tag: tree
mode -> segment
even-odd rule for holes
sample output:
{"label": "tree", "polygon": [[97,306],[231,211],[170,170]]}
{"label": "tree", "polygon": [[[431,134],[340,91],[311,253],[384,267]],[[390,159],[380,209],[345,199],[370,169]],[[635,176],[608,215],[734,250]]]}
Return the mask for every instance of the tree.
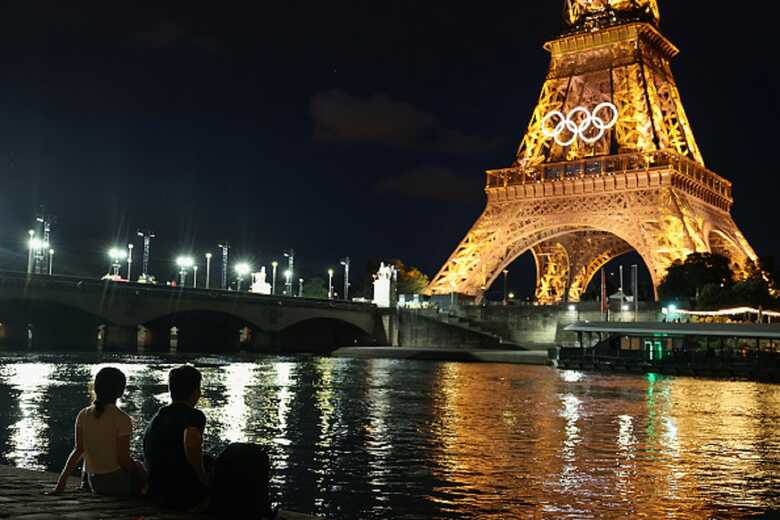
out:
{"label": "tree", "polygon": [[703,253],[692,253],[683,261],[677,260],[668,268],[666,276],[658,288],[661,300],[672,300],[687,302],[697,299],[706,287],[709,297],[714,297],[712,285],[718,288],[730,288],[734,281],[734,276],[730,266],[730,262],[727,258],[717,254]]}
{"label": "tree", "polygon": [[727,258],[714,254],[704,254],[696,253],[688,256],[684,262],[677,261],[673,263],[659,288],[659,294],[663,300],[694,304],[696,307],[713,309],[738,306],[763,307],[777,307],[778,301],[771,275],[754,262],[748,261],[740,278],[736,280]]}
{"label": "tree", "polygon": [[309,298],[326,299],[328,295],[327,286],[325,279],[318,277],[308,279],[304,281],[303,296]]}
{"label": "tree", "polygon": [[398,271],[397,290],[398,294],[419,294],[429,285],[430,281],[428,277],[417,267],[411,267],[407,268],[402,261],[397,259],[390,262],[395,266]]}
{"label": "tree", "polygon": [[761,306],[765,308],[776,304],[775,290],[771,275],[762,269],[759,265],[752,261],[749,261],[745,267],[746,277],[734,284],[730,291],[731,295],[731,303],[735,305],[756,307]]}

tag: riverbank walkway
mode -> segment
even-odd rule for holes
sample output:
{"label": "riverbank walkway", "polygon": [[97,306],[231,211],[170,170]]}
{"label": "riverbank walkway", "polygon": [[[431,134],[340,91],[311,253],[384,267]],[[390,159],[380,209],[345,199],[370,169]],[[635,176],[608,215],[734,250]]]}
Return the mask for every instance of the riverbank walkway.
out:
{"label": "riverbank walkway", "polygon": [[[92,520],[101,519],[124,520],[207,520],[208,516],[203,514],[179,513],[162,510],[149,500],[141,499],[122,499],[98,496],[76,490],[80,480],[74,477],[69,480],[67,492],[56,496],[43,495],[44,491],[52,489],[57,479],[57,474],[27,470],[0,464],[0,519],[41,520]],[[279,520],[317,520],[315,517],[296,513],[282,512]]]}

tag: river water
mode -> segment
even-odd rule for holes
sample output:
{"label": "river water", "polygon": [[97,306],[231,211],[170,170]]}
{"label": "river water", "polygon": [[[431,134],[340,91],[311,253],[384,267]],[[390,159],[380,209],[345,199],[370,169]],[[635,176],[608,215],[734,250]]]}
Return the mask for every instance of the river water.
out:
{"label": "river water", "polygon": [[142,430],[160,405],[167,402],[166,375],[174,364],[189,360],[204,374],[202,408],[207,418],[206,449],[216,451],[227,442],[249,441],[267,445],[273,459],[273,494],[284,508],[314,513],[328,519],[579,518],[653,517],[682,518],[731,518],[780,508],[780,386],[674,377],[597,375],[542,367],[396,360],[359,360],[313,357],[248,359],[212,357],[165,358],[136,356],[39,354],[0,354],[0,462],[35,469],[59,470],[72,444],[73,421],[78,410],[90,401],[90,381],[101,366],[117,366],[127,374],[129,387],[120,404],[135,420],[133,449],[140,452]]}

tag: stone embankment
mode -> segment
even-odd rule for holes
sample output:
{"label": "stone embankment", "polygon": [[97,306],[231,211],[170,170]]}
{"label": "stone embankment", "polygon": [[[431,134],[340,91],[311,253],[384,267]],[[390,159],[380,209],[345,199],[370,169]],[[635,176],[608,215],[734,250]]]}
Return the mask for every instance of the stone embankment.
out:
{"label": "stone embankment", "polygon": [[338,349],[331,354],[335,357],[344,357],[366,359],[402,359],[448,361],[498,363],[530,365],[551,365],[547,350],[506,350],[472,349],[461,348],[457,349],[435,348],[401,347],[346,347]]}
{"label": "stone embankment", "polygon": [[[210,517],[202,514],[178,513],[162,510],[149,500],[141,499],[121,499],[97,496],[76,490],[79,483],[78,478],[71,478],[66,492],[56,496],[45,495],[44,492],[52,489],[57,479],[57,475],[53,473],[31,471],[8,466],[0,465],[0,519],[41,520],[89,520],[102,519],[125,520],[205,520]],[[279,520],[316,520],[314,517],[295,513],[282,512]]]}

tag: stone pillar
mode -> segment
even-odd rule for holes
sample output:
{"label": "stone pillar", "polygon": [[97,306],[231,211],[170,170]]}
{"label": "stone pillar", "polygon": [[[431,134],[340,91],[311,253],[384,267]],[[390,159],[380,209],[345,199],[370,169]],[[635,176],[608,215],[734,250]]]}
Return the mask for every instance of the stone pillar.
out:
{"label": "stone pillar", "polygon": [[173,354],[177,353],[178,347],[178,336],[179,330],[176,326],[170,327],[169,336],[169,352]]}
{"label": "stone pillar", "polygon": [[244,352],[250,349],[254,342],[254,334],[252,329],[247,326],[243,326],[239,331],[239,343],[238,347],[240,352]]}
{"label": "stone pillar", "polygon": [[151,331],[146,327],[140,324],[137,328],[137,339],[136,344],[138,353],[144,353],[148,349],[151,344]]}

